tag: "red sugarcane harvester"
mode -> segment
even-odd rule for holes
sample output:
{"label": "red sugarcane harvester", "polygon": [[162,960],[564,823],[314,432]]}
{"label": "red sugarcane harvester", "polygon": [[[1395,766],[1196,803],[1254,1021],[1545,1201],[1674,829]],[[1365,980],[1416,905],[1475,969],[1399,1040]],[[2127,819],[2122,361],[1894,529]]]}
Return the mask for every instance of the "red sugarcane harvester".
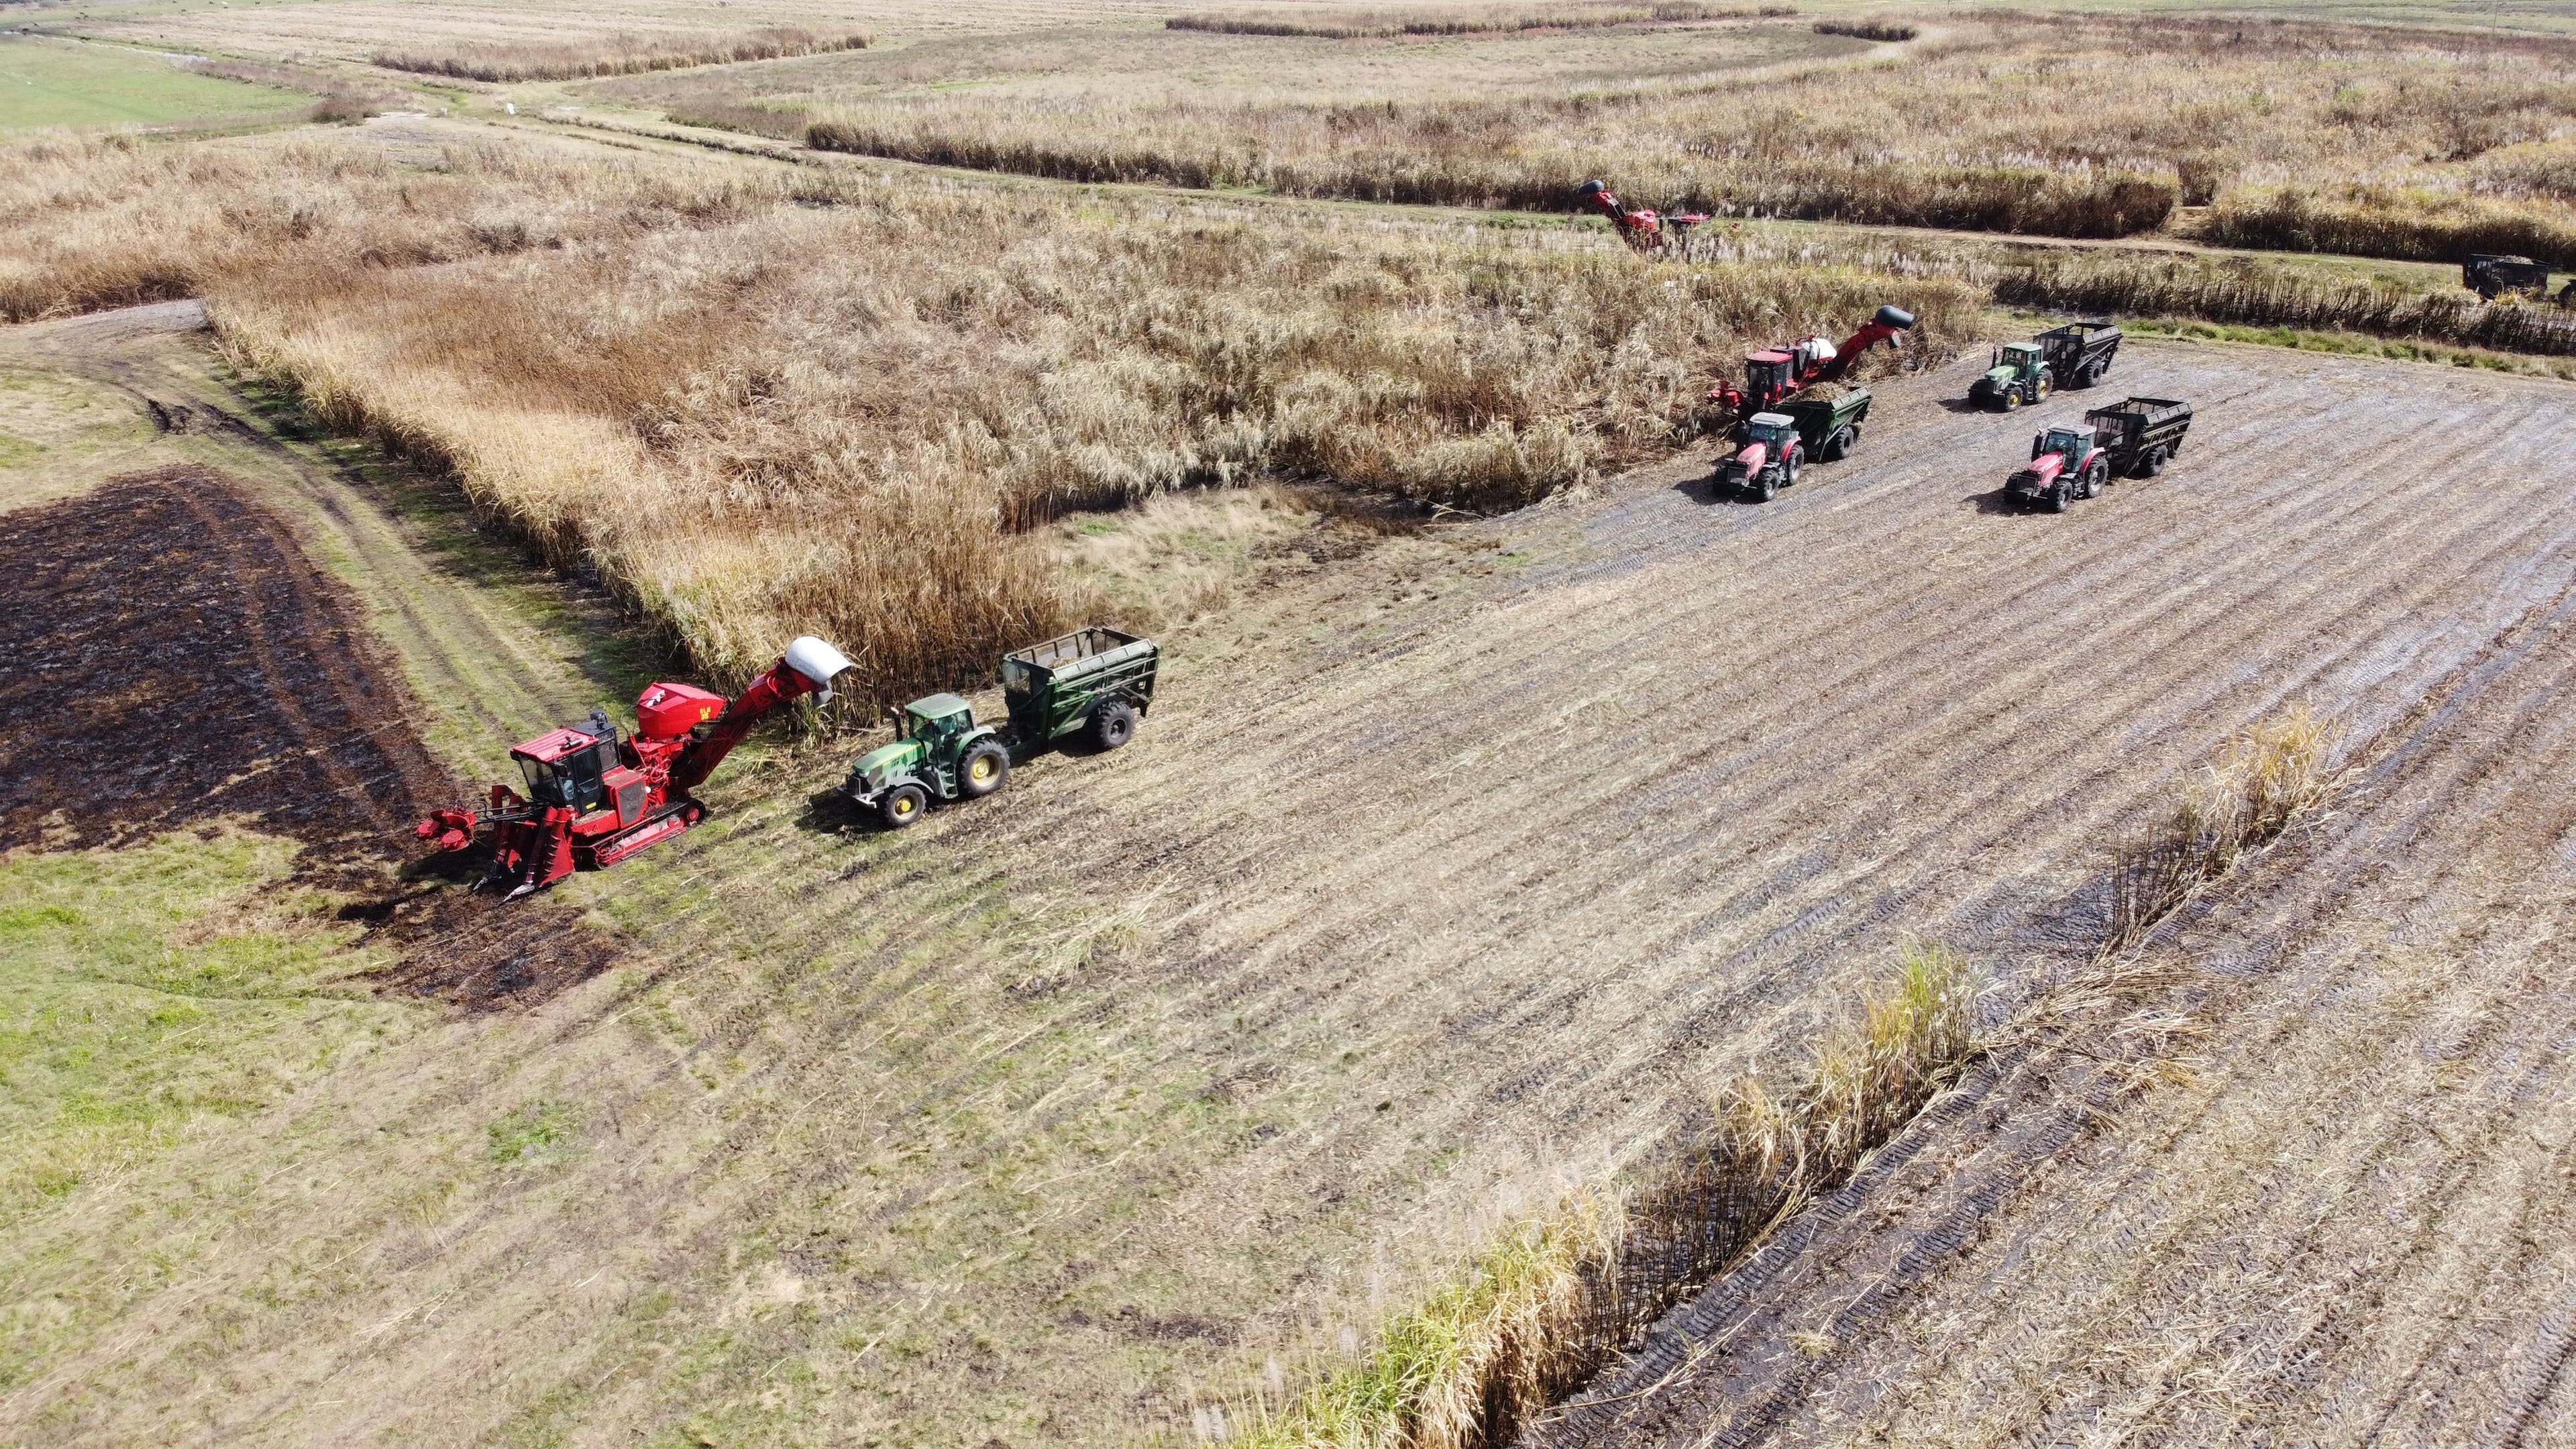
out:
{"label": "red sugarcane harvester", "polygon": [[1585,183],[1577,192],[1609,219],[1615,230],[1632,248],[1641,252],[1657,251],[1680,240],[1686,229],[1708,221],[1709,217],[1701,213],[1688,213],[1665,216],[1649,208],[1627,209],[1602,181],[1595,179]]}
{"label": "red sugarcane harvester", "polygon": [[833,645],[806,635],[791,642],[781,660],[732,700],[685,684],[658,682],[647,687],[636,702],[637,730],[626,737],[597,709],[588,723],[554,730],[513,748],[530,794],[524,798],[505,784],[491,786],[488,809],[441,809],[415,826],[416,834],[444,851],[463,851],[481,840],[491,851],[491,866],[476,888],[508,886],[511,900],[551,885],[577,869],[604,869],[701,822],[708,812],[691,794],[762,718],[809,692],[828,704],[831,680],[851,664]]}
{"label": "red sugarcane harvester", "polygon": [[1751,353],[1746,360],[1746,382],[1741,389],[1723,379],[1709,392],[1709,399],[1742,419],[1770,409],[1814,384],[1840,380],[1868,349],[1883,341],[1898,347],[1899,334],[1915,326],[1915,315],[1891,305],[1882,305],[1870,321],[1837,346],[1822,336],[1811,336],[1791,344]]}

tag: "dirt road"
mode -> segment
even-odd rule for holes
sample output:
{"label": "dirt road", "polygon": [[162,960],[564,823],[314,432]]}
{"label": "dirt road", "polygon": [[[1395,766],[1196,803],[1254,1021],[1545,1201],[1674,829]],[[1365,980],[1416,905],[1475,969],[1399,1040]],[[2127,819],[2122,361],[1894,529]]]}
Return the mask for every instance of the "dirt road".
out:
{"label": "dirt road", "polygon": [[[962,1443],[1097,1443],[1205,1428],[1204,1406],[1292,1384],[1309,1354],[1334,1355],[1506,1216],[1654,1149],[1733,1068],[1778,1059],[1909,933],[1974,952],[2013,994],[2071,968],[2096,934],[2106,844],[2216,743],[2284,700],[2303,697],[2369,739],[2576,581],[2576,512],[2556,465],[2576,428],[2555,386],[2258,349],[2139,344],[2106,388],[2006,420],[1948,410],[1966,370],[1887,386],[1862,451],[1763,507],[1710,497],[1704,458],[1620,480],[1602,495],[1315,565],[1306,579],[1172,643],[1165,693],[1135,746],[1031,762],[1003,795],[886,837],[837,811],[833,755],[747,763],[708,791],[719,815],[653,865],[581,881],[575,894],[649,942],[652,970],[408,1058],[359,1065],[294,1140],[332,1173],[277,1174],[223,1202],[220,1255],[202,1227],[50,1228],[58,1296],[117,1303],[97,1341],[0,1403],[0,1427],[31,1443],[193,1424],[232,1442],[317,1442],[364,1432],[447,1439],[689,1424]],[[2192,399],[2202,420],[2173,470],[2056,517],[2011,512],[1995,492],[2038,426],[2123,389]],[[542,1179],[477,1170],[479,1124],[535,1094],[578,1105],[584,1135]],[[162,1289],[130,1267],[155,1246],[198,1266]],[[470,648],[434,671],[498,708]],[[447,648],[425,628],[397,648]]]}

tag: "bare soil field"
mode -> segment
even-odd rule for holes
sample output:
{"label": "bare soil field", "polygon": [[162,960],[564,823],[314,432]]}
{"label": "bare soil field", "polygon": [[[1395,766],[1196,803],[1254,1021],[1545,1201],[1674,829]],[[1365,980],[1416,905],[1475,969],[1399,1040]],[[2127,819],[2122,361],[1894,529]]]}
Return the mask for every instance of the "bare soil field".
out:
{"label": "bare soil field", "polygon": [[[15,1301],[68,1304],[43,1371],[0,1398],[0,1424],[28,1443],[145,1436],[194,1421],[235,1442],[315,1442],[369,1429],[444,1439],[669,1431],[762,1442],[815,1435],[1038,1444],[1188,1436],[1344,1353],[1500,1222],[1651,1157],[1732,1069],[1777,1057],[1908,934],[1971,951],[2017,996],[2082,967],[2100,930],[2105,845],[2220,738],[2298,697],[2373,738],[2576,579],[2576,521],[2543,460],[2565,444],[2565,409],[2550,384],[2248,349],[2138,345],[2111,386],[2194,398],[2203,419],[2175,468],[2055,518],[2010,512],[1996,493],[2035,424],[2082,409],[2082,393],[2010,422],[1945,408],[1964,372],[1889,383],[1862,453],[1762,507],[1710,496],[1701,456],[1505,520],[1373,543],[1283,546],[1263,595],[1173,638],[1169,691],[1130,750],[1033,762],[1002,796],[887,837],[837,811],[838,753],[773,755],[717,782],[717,819],[652,866],[579,881],[563,899],[628,925],[645,958],[536,1012],[359,1062],[290,1116],[304,1170],[210,1196],[179,1187],[249,1139],[210,1140],[123,1187],[112,1225],[66,1210],[17,1236]],[[480,1166],[484,1129],[539,1100],[576,1125],[542,1170]]]}
{"label": "bare soil field", "polygon": [[1543,1426],[1534,1444],[2026,1444],[2102,1438],[2179,1443],[2563,1444],[2576,1441],[2568,1307],[2576,1256],[2568,1181],[2576,1175],[2576,1104],[2565,1060],[2576,1024],[2560,987],[2572,904],[2569,844],[2576,820],[2564,702],[2576,676],[2576,610],[2562,587],[2352,753],[2340,810],[2298,833],[2251,877],[2202,900],[2151,945],[2127,1001],[2014,1045],[1889,1149],[1870,1172],[1663,1324],[1588,1397]]}
{"label": "bare soil field", "polygon": [[418,740],[409,700],[336,582],[312,568],[285,525],[208,469],[180,466],[118,479],[80,497],[0,518],[0,542],[17,561],[0,590],[0,689],[51,706],[19,712],[0,731],[0,751],[44,768],[14,772],[0,791],[0,851],[114,846],[208,822],[236,822],[304,844],[291,885],[323,884],[353,897],[341,912],[395,949],[399,962],[376,978],[381,985],[478,1006],[541,999],[605,968],[608,943],[568,924],[554,903],[501,920],[438,880],[403,882],[403,831],[426,811],[463,793]]}

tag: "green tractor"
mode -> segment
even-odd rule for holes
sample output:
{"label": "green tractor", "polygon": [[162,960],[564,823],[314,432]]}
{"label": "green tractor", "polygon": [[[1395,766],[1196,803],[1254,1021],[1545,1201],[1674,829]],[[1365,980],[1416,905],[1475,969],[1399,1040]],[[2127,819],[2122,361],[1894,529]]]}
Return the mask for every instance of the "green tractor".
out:
{"label": "green tractor", "polygon": [[969,701],[952,693],[938,693],[912,702],[903,710],[896,740],[864,755],[854,765],[844,792],[861,805],[874,807],[888,828],[901,828],[916,822],[934,800],[978,799],[1001,788],[1007,779],[1011,761],[1009,747],[999,727],[975,722]]}
{"label": "green tractor", "polygon": [[1992,366],[1970,386],[1969,401],[1979,407],[2009,412],[2023,405],[2039,403],[2048,396],[2054,384],[2043,347],[2035,342],[2008,342],[1994,353]]}
{"label": "green tractor", "polygon": [[841,793],[863,808],[874,810],[886,826],[899,829],[917,822],[933,803],[981,798],[1002,789],[1014,761],[1078,734],[1102,751],[1124,746],[1151,705],[1158,668],[1158,647],[1153,641],[1096,625],[1004,656],[1001,667],[1007,710],[1007,724],[978,724],[968,701],[952,693],[933,694],[905,706],[895,740],[856,760]]}

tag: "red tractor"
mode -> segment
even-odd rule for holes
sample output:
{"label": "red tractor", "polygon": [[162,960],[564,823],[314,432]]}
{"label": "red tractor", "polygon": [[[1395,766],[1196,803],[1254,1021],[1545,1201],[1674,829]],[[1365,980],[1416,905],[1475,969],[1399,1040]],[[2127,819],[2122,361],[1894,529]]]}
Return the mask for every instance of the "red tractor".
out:
{"label": "red tractor", "polygon": [[2106,486],[2112,471],[2112,456],[2099,444],[2095,427],[2089,422],[2081,427],[2055,427],[2033,437],[2031,466],[2012,474],[2005,485],[2008,493],[2018,500],[2043,506],[2052,512],[2066,512],[2072,500],[2098,497]]}
{"label": "red tractor", "polygon": [[488,809],[441,809],[415,826],[416,835],[445,851],[462,851],[481,840],[491,851],[491,866],[476,888],[509,886],[509,900],[543,889],[576,870],[602,869],[689,829],[708,813],[691,794],[762,717],[810,692],[828,704],[831,681],[851,662],[827,642],[806,635],[791,642],[782,659],[732,700],[688,685],[657,681],[636,701],[637,731],[626,737],[597,709],[587,723],[551,731],[512,749],[530,793],[524,798],[505,784],[491,786]]}
{"label": "red tractor", "polygon": [[1577,192],[1609,219],[1614,228],[1632,248],[1641,252],[1654,252],[1678,241],[1687,229],[1707,221],[1710,217],[1701,213],[1689,213],[1666,216],[1647,208],[1628,210],[1602,181],[1595,179],[1585,183]]}
{"label": "red tractor", "polygon": [[1709,399],[1741,418],[1770,409],[1816,383],[1840,380],[1868,349],[1883,341],[1898,346],[1899,334],[1915,326],[1915,315],[1891,305],[1880,306],[1873,319],[1837,346],[1822,336],[1811,336],[1786,346],[1756,352],[1747,357],[1745,386],[1740,389],[1722,379],[1710,392]]}

